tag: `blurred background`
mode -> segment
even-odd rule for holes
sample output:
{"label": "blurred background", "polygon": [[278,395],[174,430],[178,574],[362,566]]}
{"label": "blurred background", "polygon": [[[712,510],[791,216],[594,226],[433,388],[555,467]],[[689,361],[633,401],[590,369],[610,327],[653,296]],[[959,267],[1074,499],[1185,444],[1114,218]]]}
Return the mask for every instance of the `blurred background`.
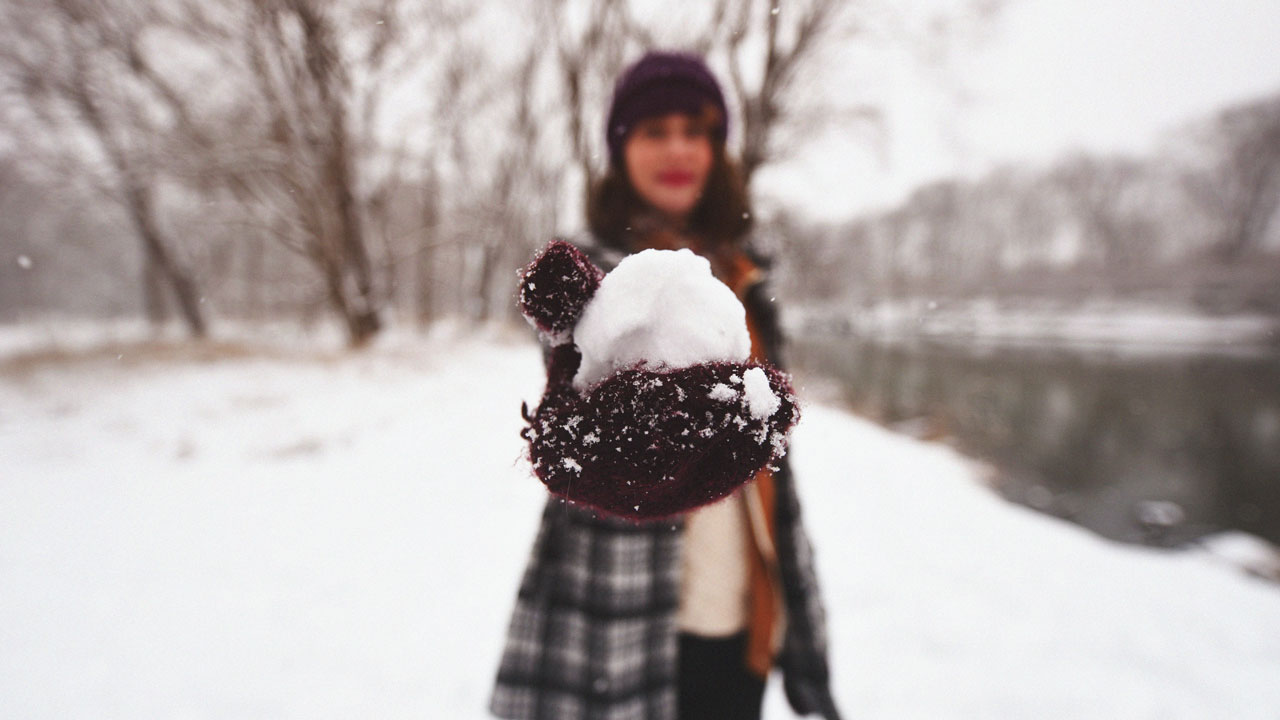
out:
{"label": "blurred background", "polygon": [[774,257],[776,289],[793,342],[789,359],[809,392],[916,437],[945,440],[998,469],[990,481],[1004,496],[1127,542],[1175,546],[1232,527],[1280,544],[1280,6],[1270,0],[1075,2],[1040,0],[807,0],[672,2],[657,0],[219,0],[3,0],[0,23],[0,323],[57,340],[77,328],[143,326],[150,336],[208,342],[258,328],[339,328],[350,346],[363,346],[389,330],[520,323],[512,301],[515,272],[552,236],[580,231],[584,191],[605,168],[602,119],[614,76],[648,46],[702,51],[724,82],[733,112],[729,137],[753,192],[758,247]]}

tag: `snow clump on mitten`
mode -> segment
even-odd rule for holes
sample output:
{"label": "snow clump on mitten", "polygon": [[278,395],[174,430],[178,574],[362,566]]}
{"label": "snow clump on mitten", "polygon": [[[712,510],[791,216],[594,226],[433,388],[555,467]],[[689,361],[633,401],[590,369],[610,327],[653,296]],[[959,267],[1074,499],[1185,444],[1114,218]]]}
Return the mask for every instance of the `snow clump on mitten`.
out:
{"label": "snow clump on mitten", "polygon": [[562,241],[553,242],[521,275],[520,308],[549,343],[547,387],[536,410],[522,409],[533,472],[553,494],[610,515],[638,521],[668,518],[727,496],[787,453],[787,435],[800,417],[789,376],[763,361],[752,361],[746,312],[735,294],[712,274],[709,261],[689,251],[647,250],[625,258],[606,276],[581,251]]}
{"label": "snow clump on mitten", "polygon": [[581,391],[622,370],[639,369],[659,371],[685,368],[705,362],[745,362],[750,355],[751,341],[746,325],[744,307],[731,290],[712,275],[710,263],[688,249],[676,250],[646,250],[624,258],[603,280],[584,309],[573,335],[583,361],[572,384]]}

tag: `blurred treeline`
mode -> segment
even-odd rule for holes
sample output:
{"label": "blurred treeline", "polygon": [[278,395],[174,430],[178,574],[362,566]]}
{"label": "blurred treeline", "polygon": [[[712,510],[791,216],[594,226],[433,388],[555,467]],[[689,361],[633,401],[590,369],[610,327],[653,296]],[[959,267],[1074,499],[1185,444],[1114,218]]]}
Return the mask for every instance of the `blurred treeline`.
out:
{"label": "blurred treeline", "polygon": [[[873,138],[882,130],[875,101],[859,95],[835,97],[820,81],[835,64],[890,47],[945,63],[946,48],[984,26],[1000,8],[1001,0],[717,0],[695,3],[670,0],[4,0],[0,16],[0,322],[58,315],[144,316],[158,324],[181,322],[196,337],[215,331],[220,320],[339,320],[354,344],[368,339],[389,321],[425,325],[445,317],[482,321],[512,319],[514,273],[551,235],[580,227],[584,192],[606,167],[600,124],[617,73],[647,47],[681,47],[704,53],[725,82],[735,126],[730,138],[750,183],[757,170],[831,127]],[[1275,103],[1233,110],[1199,128],[1169,157],[1129,160],[1079,158],[1044,173],[1010,170],[978,183],[941,183],[920,191],[899,210],[837,227],[814,226],[776,212],[759,218],[762,236],[784,238],[787,299],[816,305],[919,294],[963,296],[992,289],[1129,292],[1192,286],[1208,305],[1275,308],[1277,301],[1251,279],[1243,296],[1215,291],[1275,270],[1276,116]]]}
{"label": "blurred treeline", "polygon": [[[953,0],[911,24],[897,18],[894,3],[827,0],[758,0],[688,3],[659,0],[219,0],[6,0],[0,7],[0,197],[0,321],[61,314],[105,316],[144,315],[157,323],[182,322],[194,337],[205,335],[218,320],[339,317],[354,344],[373,336],[388,320],[425,324],[446,316],[481,321],[512,316],[514,271],[556,232],[578,227],[585,190],[605,169],[601,119],[617,73],[647,47],[680,47],[704,53],[728,81],[738,151],[748,175],[784,152],[789,137],[804,132],[809,76],[839,44],[878,34],[938,33],[979,21],[999,6],[992,0]],[[842,117],[851,122],[874,122],[874,113],[853,106]]]}
{"label": "blurred treeline", "polygon": [[923,301],[955,308],[978,301],[1013,309],[1027,305],[1064,311],[1090,303],[1109,307],[1143,305],[1196,314],[1262,314],[1280,318],[1280,99],[1279,95],[1231,107],[1171,132],[1150,155],[1141,157],[1074,155],[1042,168],[1006,167],[977,180],[944,180],[920,188],[898,207],[842,224],[818,227],[795,220],[782,230],[803,273],[789,273],[788,294],[799,294],[813,307],[840,314],[877,305]]}

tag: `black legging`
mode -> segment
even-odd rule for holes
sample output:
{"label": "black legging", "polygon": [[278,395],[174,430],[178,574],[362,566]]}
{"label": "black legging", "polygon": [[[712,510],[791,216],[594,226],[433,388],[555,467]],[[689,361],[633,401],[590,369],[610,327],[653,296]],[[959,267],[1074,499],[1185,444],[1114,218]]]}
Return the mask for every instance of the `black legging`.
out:
{"label": "black legging", "polygon": [[747,637],[746,632],[723,638],[709,638],[683,633],[679,637],[678,678],[678,720],[759,720],[765,682],[747,669],[745,663]]}

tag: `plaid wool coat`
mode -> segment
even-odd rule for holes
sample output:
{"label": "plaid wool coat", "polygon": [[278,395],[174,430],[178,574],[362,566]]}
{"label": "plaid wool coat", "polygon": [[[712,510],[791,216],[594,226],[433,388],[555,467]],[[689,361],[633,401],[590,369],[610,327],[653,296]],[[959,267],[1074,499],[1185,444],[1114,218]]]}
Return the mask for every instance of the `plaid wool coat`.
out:
{"label": "plaid wool coat", "polygon": [[[642,524],[607,517],[557,498],[548,499],[512,615],[490,705],[495,716],[519,720],[676,720],[677,624],[683,521],[676,519]],[[820,599],[811,546],[801,522],[800,505],[785,457],[774,474],[776,489],[776,547],[786,613],[785,638],[775,662],[782,672],[787,699],[799,715],[818,713],[828,720],[839,719],[830,691],[824,610]],[[762,282],[747,291],[744,304],[764,337],[769,357],[777,364],[780,337],[775,308]],[[586,242],[578,241],[601,267],[610,268],[618,260]]]}

